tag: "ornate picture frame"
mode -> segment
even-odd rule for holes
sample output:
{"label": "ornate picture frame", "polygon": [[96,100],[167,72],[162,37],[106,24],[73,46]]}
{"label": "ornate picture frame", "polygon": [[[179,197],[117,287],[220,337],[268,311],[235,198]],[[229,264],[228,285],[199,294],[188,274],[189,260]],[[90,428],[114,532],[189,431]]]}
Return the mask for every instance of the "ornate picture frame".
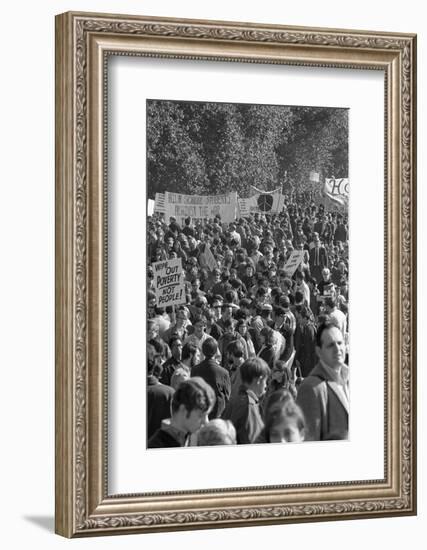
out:
{"label": "ornate picture frame", "polygon": [[[56,511],[56,533],[68,537],[259,525],[296,522],[411,515],[416,513],[416,36],[409,34],[309,28],[70,12],[56,17]],[[108,412],[107,263],[107,111],[108,86],[107,63],[109,56],[124,56],[211,61],[262,63],[384,71],[385,263],[385,368],[384,478],[353,482],[336,482],[290,485],[117,495],[108,493]]]}

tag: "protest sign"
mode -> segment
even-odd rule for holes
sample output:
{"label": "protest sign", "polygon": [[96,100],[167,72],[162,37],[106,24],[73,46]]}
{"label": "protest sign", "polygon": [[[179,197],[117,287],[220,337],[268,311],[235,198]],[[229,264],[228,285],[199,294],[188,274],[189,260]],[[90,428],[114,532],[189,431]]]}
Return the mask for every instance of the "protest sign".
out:
{"label": "protest sign", "polygon": [[147,214],[148,216],[152,216],[154,212],[155,205],[155,201],[151,199],[148,199],[147,210]]}
{"label": "protest sign", "polygon": [[300,264],[304,256],[304,250],[293,250],[290,255],[284,267],[284,271],[285,271],[288,277],[292,277],[296,270]]}
{"label": "protest sign", "polygon": [[182,304],[186,302],[185,288],[182,267],[182,262],[181,257],[153,263],[154,281],[154,286],[156,297],[156,306],[163,307]]}
{"label": "protest sign", "polygon": [[323,191],[325,195],[335,203],[342,206],[348,206],[349,192],[349,178],[326,178]]}
{"label": "protest sign", "polygon": [[237,210],[237,193],[233,192],[225,194],[209,196],[193,195],[188,195],[177,193],[165,192],[165,218],[168,223],[171,216],[175,217],[176,221],[182,226],[186,217],[190,217],[195,221],[199,220],[202,221],[212,218],[219,214],[222,222],[229,223],[235,221]]}
{"label": "protest sign", "polygon": [[318,183],[320,180],[320,175],[318,172],[314,171],[310,171],[310,173],[309,178],[311,182],[313,182]]}
{"label": "protest sign", "polygon": [[[277,213],[282,211],[284,204],[284,197],[281,193],[280,188],[270,192],[260,192],[248,198],[240,199],[238,200],[239,210],[239,217],[246,217],[253,213]],[[251,189],[256,189],[253,185]]]}
{"label": "protest sign", "polygon": [[155,198],[154,212],[159,213],[164,213],[165,211],[165,194],[163,193],[156,193]]}

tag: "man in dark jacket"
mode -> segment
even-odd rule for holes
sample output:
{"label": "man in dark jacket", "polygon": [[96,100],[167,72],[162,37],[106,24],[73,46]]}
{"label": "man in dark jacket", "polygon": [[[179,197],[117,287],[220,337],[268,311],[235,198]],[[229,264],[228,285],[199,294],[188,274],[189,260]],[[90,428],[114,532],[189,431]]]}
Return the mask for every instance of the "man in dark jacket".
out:
{"label": "man in dark jacket", "polygon": [[310,271],[312,275],[316,280],[318,283],[321,279],[322,268],[328,267],[329,263],[328,256],[326,250],[320,241],[318,233],[314,233],[313,246],[310,250],[309,255],[309,261]]}
{"label": "man in dark jacket", "polygon": [[171,402],[174,391],[171,387],[160,382],[159,379],[162,373],[162,367],[155,349],[152,345],[148,344],[147,347],[147,433],[147,440],[151,437],[161,425],[162,420],[170,417],[171,411]]}
{"label": "man in dark jacket", "polygon": [[237,435],[237,444],[243,444],[254,443],[264,426],[260,411],[259,400],[266,391],[267,381],[270,374],[270,369],[265,361],[259,357],[251,357],[244,362],[240,367],[240,373],[242,384],[237,395],[230,400],[223,415],[224,419],[231,420],[235,427]]}
{"label": "man in dark jacket", "polygon": [[210,385],[214,391],[216,398],[216,403],[209,415],[209,419],[220,417],[224,410],[230,396],[231,390],[231,383],[229,374],[227,370],[220,366],[214,357],[218,354],[218,346],[216,341],[212,338],[207,338],[202,345],[202,351],[205,357],[204,361],[197,365],[192,370],[192,376],[200,377]]}
{"label": "man in dark jacket", "polygon": [[180,383],[172,398],[171,409],[172,415],[170,419],[162,421],[161,426],[148,441],[148,448],[162,448],[186,446],[189,444],[189,436],[198,430],[206,420],[206,416],[213,406],[215,402],[215,396],[211,387],[202,378],[191,378]]}

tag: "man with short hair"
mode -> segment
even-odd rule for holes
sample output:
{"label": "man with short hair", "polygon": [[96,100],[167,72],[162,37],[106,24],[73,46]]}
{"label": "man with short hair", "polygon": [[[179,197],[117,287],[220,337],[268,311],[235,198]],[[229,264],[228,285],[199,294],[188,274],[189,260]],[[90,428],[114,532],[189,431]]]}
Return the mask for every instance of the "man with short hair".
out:
{"label": "man with short hair", "polygon": [[203,342],[202,351],[205,358],[201,363],[193,367],[191,375],[202,378],[213,388],[216,398],[216,402],[209,415],[209,419],[220,417],[224,410],[230,396],[231,388],[230,376],[227,370],[220,366],[215,357],[218,353],[218,344],[213,338],[209,337]]}
{"label": "man with short hair", "polygon": [[266,362],[259,357],[251,357],[244,362],[240,367],[240,374],[242,383],[237,394],[229,402],[223,415],[223,419],[228,419],[232,421],[236,429],[237,437],[237,444],[243,444],[254,443],[261,431],[264,425],[260,412],[259,401],[266,391],[267,385],[267,381],[271,371]]}
{"label": "man with short hair", "polygon": [[336,325],[340,329],[341,333],[345,336],[347,331],[347,319],[345,314],[341,310],[337,308],[337,303],[335,297],[326,297],[324,304],[325,311],[329,317],[330,321]]}
{"label": "man with short hair", "polygon": [[237,394],[240,388],[242,381],[240,371],[240,366],[245,362],[244,353],[244,348],[241,342],[236,340],[230,343],[227,348],[226,352],[229,359],[228,367],[227,367],[230,372],[231,386],[231,394],[230,399],[233,399]]}
{"label": "man with short hair", "polygon": [[156,431],[148,441],[148,448],[162,448],[188,446],[189,442],[189,436],[198,430],[206,420],[207,415],[215,403],[215,395],[211,387],[202,378],[191,378],[180,383],[172,398],[171,409],[171,417],[169,422],[163,421],[160,428]]}
{"label": "man with short hair", "polygon": [[340,330],[332,322],[327,322],[320,325],[317,331],[315,351],[319,359],[318,363],[304,380],[298,390],[297,403],[301,408],[304,414],[306,422],[306,434],[305,439],[310,441],[340,439],[348,439],[349,392],[348,377],[348,367],[344,364],[345,354],[345,347],[344,338]]}
{"label": "man with short hair", "polygon": [[218,341],[218,347],[222,357],[222,366],[227,369],[229,358],[227,354],[227,349],[230,343],[237,341],[240,342],[243,347],[244,351],[244,359],[248,358],[248,351],[246,343],[242,336],[235,330],[236,321],[232,318],[230,318],[223,322],[224,331]]}
{"label": "man with short hair", "polygon": [[320,282],[322,275],[322,270],[329,265],[328,255],[324,247],[321,243],[318,233],[314,233],[314,237],[313,239],[312,246],[309,252],[309,261],[310,271],[311,275],[315,278],[317,282]]}
{"label": "man with short hair", "polygon": [[205,315],[200,315],[195,318],[193,326],[194,326],[194,332],[185,339],[184,344],[188,343],[192,343],[196,345],[199,349],[201,353],[202,359],[203,361],[204,357],[202,350],[202,346],[204,342],[209,336],[205,331],[207,324]]}
{"label": "man with short hair", "polygon": [[172,399],[174,392],[172,388],[168,385],[163,384],[159,380],[162,374],[161,358],[157,353],[154,346],[148,343],[147,348],[147,440],[153,435],[160,426],[162,421],[170,416],[170,408]]}
{"label": "man with short hair", "polygon": [[189,342],[184,344],[183,349],[182,347],[181,363],[186,370],[187,370],[190,375],[193,367],[199,363],[201,359],[201,353],[199,349],[196,344]]}
{"label": "man with short hair", "polygon": [[181,339],[177,336],[174,336],[170,339],[169,344],[171,352],[171,357],[164,362],[163,367],[163,371],[160,378],[160,382],[169,386],[171,385],[171,378],[174,372],[178,367],[182,366],[181,360],[182,356],[182,351],[183,347]]}

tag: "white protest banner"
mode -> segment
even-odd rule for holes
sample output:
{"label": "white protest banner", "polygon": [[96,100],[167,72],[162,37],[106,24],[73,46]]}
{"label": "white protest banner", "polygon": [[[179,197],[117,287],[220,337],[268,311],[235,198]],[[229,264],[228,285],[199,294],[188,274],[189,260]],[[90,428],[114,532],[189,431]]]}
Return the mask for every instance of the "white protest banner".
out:
{"label": "white protest banner", "polygon": [[175,217],[177,222],[182,226],[186,217],[191,217],[194,221],[212,218],[219,214],[222,222],[230,223],[235,221],[237,212],[237,193],[233,192],[225,194],[209,196],[193,195],[165,192],[165,218],[168,223],[171,216]]}
{"label": "white protest banner", "polygon": [[154,212],[155,202],[154,200],[150,199],[148,199],[147,210],[147,214],[148,216],[152,216]]}
{"label": "white protest banner", "polygon": [[156,297],[156,306],[163,307],[182,304],[186,302],[185,286],[182,268],[182,262],[181,258],[176,258],[158,262],[152,264],[154,275],[154,285]]}
{"label": "white protest banner", "polygon": [[318,172],[314,171],[310,171],[310,173],[309,178],[311,182],[315,182],[318,183],[320,180],[320,174]]}
{"label": "white protest banner", "polygon": [[238,201],[238,216],[239,218],[243,217],[247,217],[249,216],[251,211],[250,209],[252,201],[252,199],[250,198],[239,198]]}
{"label": "white protest banner", "polygon": [[214,271],[212,270],[218,267],[218,266],[217,262],[208,244],[204,244],[204,250],[199,256],[199,262],[202,267],[207,268],[211,271]]}
{"label": "white protest banner", "polygon": [[304,250],[293,250],[290,255],[284,267],[284,271],[285,271],[288,277],[292,277],[296,270],[300,264],[304,256]]}
{"label": "white protest banner", "polygon": [[349,192],[349,178],[326,178],[323,191],[325,195],[329,198],[334,202],[342,206],[348,206]]}
{"label": "white protest banner", "polygon": [[259,193],[245,200],[245,204],[246,212],[248,208],[250,213],[277,213],[282,211],[284,203],[284,197],[281,193],[280,188],[279,188],[272,192]]}
{"label": "white protest banner", "polygon": [[155,197],[155,201],[154,212],[159,213],[164,213],[165,211],[165,194],[163,193],[156,193]]}

